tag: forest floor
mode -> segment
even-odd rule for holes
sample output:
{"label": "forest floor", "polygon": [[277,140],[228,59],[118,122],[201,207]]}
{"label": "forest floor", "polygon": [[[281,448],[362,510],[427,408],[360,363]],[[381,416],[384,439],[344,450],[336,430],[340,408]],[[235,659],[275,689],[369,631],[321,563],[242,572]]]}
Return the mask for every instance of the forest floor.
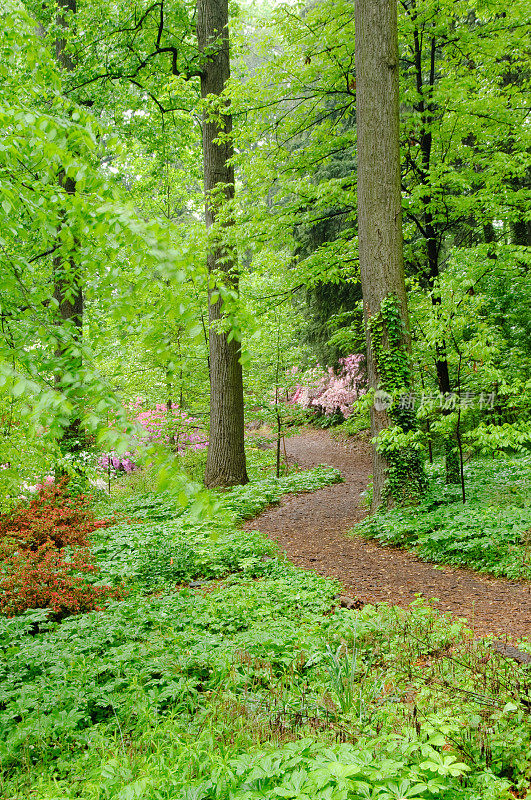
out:
{"label": "forest floor", "polygon": [[438,598],[437,608],[456,617],[466,617],[474,631],[480,635],[491,633],[511,638],[531,635],[531,583],[497,578],[464,569],[437,565],[420,560],[413,553],[347,534],[367,513],[362,503],[361,493],[365,490],[372,469],[370,445],[362,441],[335,440],[324,430],[307,430],[286,440],[287,460],[304,468],[325,464],[339,469],[344,481],[308,494],[286,496],[279,506],[270,508],[244,527],[250,530],[257,529],[276,541],[294,564],[340,581],[349,595],[371,604],[384,602],[405,607],[420,595],[427,600]]}

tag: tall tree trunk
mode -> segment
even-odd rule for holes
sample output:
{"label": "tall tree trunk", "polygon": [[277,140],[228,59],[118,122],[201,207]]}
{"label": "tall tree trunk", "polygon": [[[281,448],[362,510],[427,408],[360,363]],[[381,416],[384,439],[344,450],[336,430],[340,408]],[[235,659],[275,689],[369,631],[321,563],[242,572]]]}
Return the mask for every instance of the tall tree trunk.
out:
{"label": "tall tree trunk", "polygon": [[[383,353],[406,364],[409,345],[408,321],[404,275],[400,178],[397,8],[396,0],[355,0],[355,19],[356,104],[358,169],[358,221],[359,253],[366,337],[369,388],[392,390],[385,374]],[[373,444],[373,490],[372,509],[376,510],[389,499],[387,486],[391,468],[390,461]],[[383,320],[383,307],[390,298],[394,299],[402,326],[399,332],[398,352],[390,353],[391,331]],[[385,401],[373,403],[371,410],[371,434],[376,437],[393,423]],[[376,341],[376,332],[379,327],[380,332]]]}
{"label": "tall tree trunk", "polygon": [[[83,448],[81,425],[81,402],[79,390],[73,392],[70,383],[65,383],[65,373],[76,379],[79,375],[82,365],[81,351],[83,336],[83,318],[84,304],[82,283],[73,256],[57,256],[53,262],[54,299],[57,305],[56,320],[59,331],[57,348],[55,352],[56,364],[55,385],[69,394],[69,398],[73,403],[74,408],[70,421],[62,433],[61,446],[64,451],[75,451]],[[56,61],[61,69],[71,71],[75,65],[66,49],[66,39],[58,36],[55,42]],[[65,12],[76,13],[76,0],[57,0],[57,26],[67,29],[70,21]],[[61,172],[57,178],[64,195],[74,195],[76,191],[76,182]]]}
{"label": "tall tree trunk", "polygon": [[[240,359],[241,347],[234,337],[230,341],[227,331],[218,331],[217,324],[223,317],[222,301],[216,286],[217,280],[238,291],[238,271],[236,254],[221,243],[210,243],[207,258],[208,273],[211,277],[209,293],[210,430],[205,479],[207,487],[226,487],[248,482],[244,445],[244,413],[242,368]],[[233,156],[231,115],[207,108],[203,115],[203,153],[206,227],[210,230],[216,221],[220,203],[234,198],[234,170],[230,160]],[[228,27],[228,0],[198,0],[197,36],[199,49],[204,55],[201,76],[201,93],[203,99],[221,96],[230,75],[230,61]]]}

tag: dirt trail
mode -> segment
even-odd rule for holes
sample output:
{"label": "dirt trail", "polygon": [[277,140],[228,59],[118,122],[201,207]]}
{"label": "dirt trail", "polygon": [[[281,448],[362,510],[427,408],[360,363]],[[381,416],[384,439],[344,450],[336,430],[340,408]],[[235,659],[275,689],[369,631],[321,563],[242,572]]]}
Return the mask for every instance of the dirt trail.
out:
{"label": "dirt trail", "polygon": [[412,553],[346,535],[347,531],[367,513],[360,505],[360,493],[365,490],[371,469],[370,446],[362,442],[338,442],[325,431],[311,430],[286,440],[286,449],[289,458],[305,468],[325,464],[339,468],[345,481],[312,493],[287,497],[279,507],[271,508],[245,526],[250,529],[258,529],[278,542],[293,563],[304,568],[311,569],[324,576],[337,578],[344,585],[346,593],[371,603],[386,602],[406,607],[419,593],[428,598],[438,598],[440,611],[448,611],[457,617],[466,617],[477,634],[492,633],[510,637],[531,636],[531,583],[492,578],[464,569],[437,566],[420,560]]}

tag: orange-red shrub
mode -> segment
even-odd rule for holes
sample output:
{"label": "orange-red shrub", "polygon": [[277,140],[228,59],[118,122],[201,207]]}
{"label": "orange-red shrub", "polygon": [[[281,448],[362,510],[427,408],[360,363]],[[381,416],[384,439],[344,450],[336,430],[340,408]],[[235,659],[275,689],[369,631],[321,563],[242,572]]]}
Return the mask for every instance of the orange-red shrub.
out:
{"label": "orange-red shrub", "polygon": [[44,485],[37,496],[28,505],[21,503],[10,512],[0,515],[0,552],[12,552],[16,548],[36,550],[47,542],[52,542],[58,549],[68,546],[88,546],[88,533],[113,523],[109,520],[97,521],[89,507],[89,499],[85,495],[71,496],[67,495],[67,479],[63,479],[59,482]]}
{"label": "orange-red shrub", "polygon": [[72,614],[99,609],[101,603],[107,599],[119,599],[122,595],[121,591],[108,586],[95,586],[87,581],[87,577],[97,572],[97,568],[91,561],[89,548],[79,548],[68,552],[63,549],[59,549],[50,542],[41,546],[36,550],[21,550],[3,561],[0,571],[0,612],[12,617],[29,609],[50,608],[56,615],[63,617]]}
{"label": "orange-red shrub", "polygon": [[98,571],[91,558],[88,536],[95,529],[112,524],[112,520],[97,521],[89,507],[87,498],[82,495],[71,497],[67,494],[67,480],[43,486],[38,496],[27,505],[21,503],[9,513],[0,515],[0,612],[8,616],[19,614],[28,609],[50,608],[59,619],[71,614],[98,609],[103,600],[122,597],[121,591],[108,586],[94,586],[88,578]]}

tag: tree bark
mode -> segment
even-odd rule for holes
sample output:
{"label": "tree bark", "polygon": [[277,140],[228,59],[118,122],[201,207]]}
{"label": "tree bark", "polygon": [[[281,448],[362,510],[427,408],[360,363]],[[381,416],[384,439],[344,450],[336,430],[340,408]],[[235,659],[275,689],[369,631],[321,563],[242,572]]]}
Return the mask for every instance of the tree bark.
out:
{"label": "tree bark", "polygon": [[[238,290],[238,271],[236,254],[223,245],[219,240],[210,244],[207,256],[207,265],[210,278],[209,295],[210,423],[209,443],[204,484],[209,487],[227,487],[248,482],[244,445],[244,418],[243,381],[240,344],[226,332],[218,329],[219,322],[223,320],[223,305],[216,285],[218,281],[231,289]],[[206,109],[203,114],[203,154],[206,226],[209,230],[215,225],[221,203],[234,198],[234,171],[231,161],[233,155],[231,114],[221,114],[218,109]],[[220,97],[230,76],[230,61],[228,27],[228,0],[198,0],[197,36],[199,49],[204,57],[201,74],[201,98]]]}
{"label": "tree bark", "polygon": [[[55,42],[55,52],[57,62],[61,68],[67,71],[73,71],[74,65],[71,56],[66,49],[66,40],[58,36]],[[77,9],[76,0],[57,0],[57,12],[56,21],[58,26],[67,29],[69,25],[68,19],[65,15],[66,12],[76,13]]]}
{"label": "tree bark", "polygon": [[[422,124],[419,136],[421,162],[418,168],[423,192],[421,199],[423,206],[423,227],[422,231],[426,244],[427,263],[426,278],[427,285],[431,292],[431,303],[436,310],[441,306],[441,297],[433,292],[440,274],[439,265],[440,234],[431,211],[432,189],[430,174],[433,136],[431,129],[436,109],[432,96],[436,78],[436,39],[432,36],[429,42],[429,72],[426,83],[423,78],[422,55],[422,32],[416,27],[417,17],[416,6],[413,4],[409,13],[414,24],[413,35],[413,43],[416,84],[418,99],[416,109],[420,115]],[[442,339],[435,344],[436,356],[435,363],[437,380],[439,391],[442,395],[449,395],[452,390],[447,354],[446,342]],[[457,450],[452,436],[444,440],[444,446],[447,484],[459,482],[459,467]],[[443,415],[448,415],[451,411],[443,410]]]}
{"label": "tree bark", "polygon": [[[376,390],[380,388],[381,378],[371,336],[371,318],[379,316],[383,300],[393,293],[397,297],[404,326],[404,347],[408,347],[408,323],[403,258],[399,136],[399,74],[396,0],[356,0],[355,9],[356,114],[357,122],[358,188],[358,222],[359,254],[367,351],[368,386]],[[388,472],[388,463],[373,444],[373,511],[382,505]],[[371,432],[373,439],[392,424],[387,409],[376,403],[371,409]]]}
{"label": "tree bark", "polygon": [[[66,258],[59,256],[53,260],[53,275],[54,289],[53,296],[57,303],[56,322],[60,331],[55,355],[56,363],[55,385],[60,390],[66,371],[74,376],[78,375],[82,366],[83,317],[84,303],[82,283],[73,256]],[[66,451],[75,451],[83,448],[79,391],[75,397],[71,395],[74,407],[70,422],[64,430],[61,439],[62,449]],[[74,67],[72,59],[66,48],[66,39],[58,36],[55,41],[55,52],[57,63],[62,70],[71,71]],[[56,21],[58,26],[67,29],[70,22],[64,12],[76,12],[76,0],[58,0]],[[74,195],[76,191],[75,179],[66,177],[62,171],[57,178],[64,195]]]}

